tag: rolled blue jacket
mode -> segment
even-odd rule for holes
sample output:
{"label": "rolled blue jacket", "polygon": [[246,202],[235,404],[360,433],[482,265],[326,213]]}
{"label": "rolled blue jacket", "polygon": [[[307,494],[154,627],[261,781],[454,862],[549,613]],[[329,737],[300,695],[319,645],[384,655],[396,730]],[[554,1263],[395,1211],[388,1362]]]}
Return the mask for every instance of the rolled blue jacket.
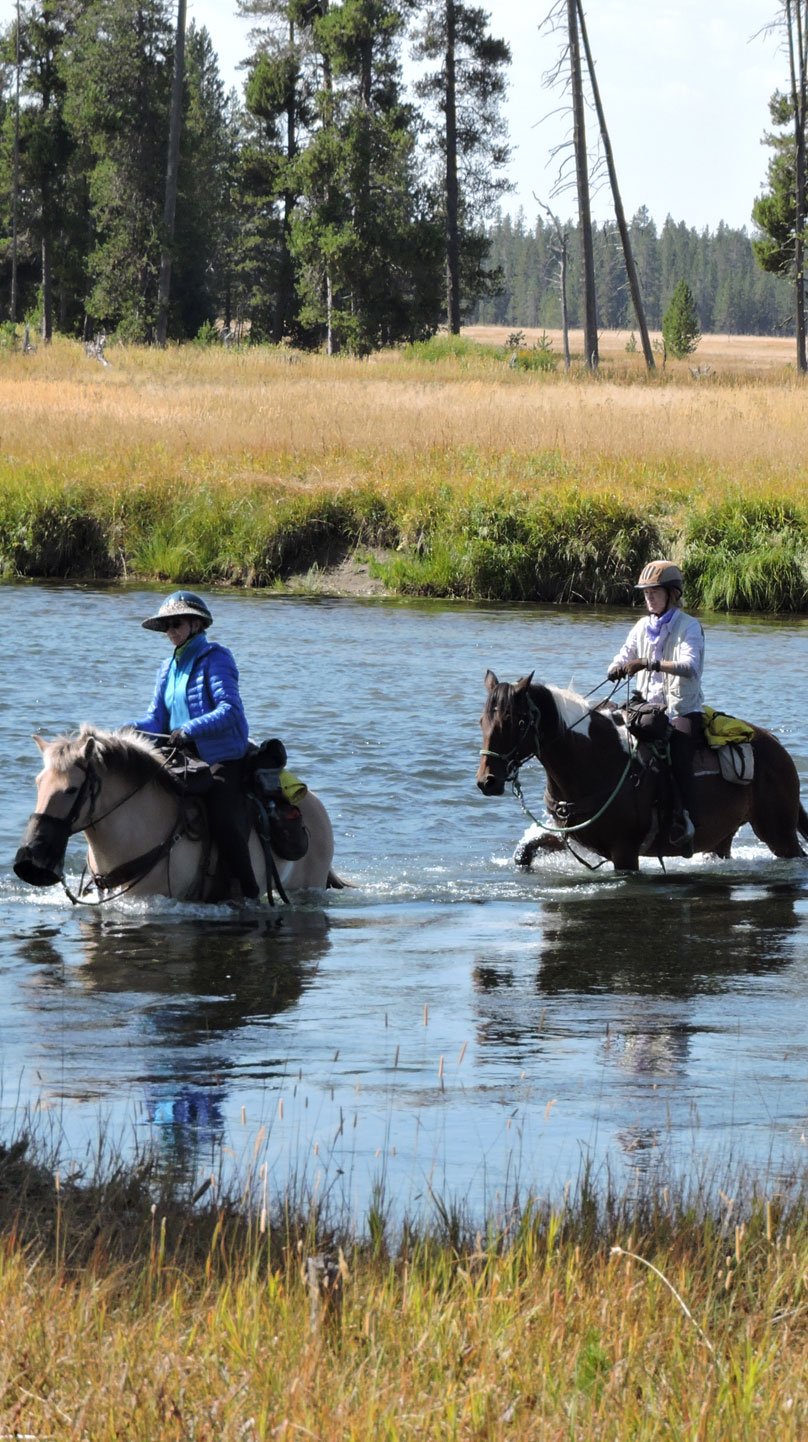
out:
{"label": "rolled blue jacket", "polygon": [[[183,724],[182,731],[194,741],[202,759],[211,764],[244,756],[248,746],[248,725],[238,687],[238,671],[232,652],[217,643],[206,639],[193,660],[186,690],[186,701],[190,719]],[[159,668],[153,697],[146,716],[130,724],[149,734],[168,734],[172,728],[165,696],[167,679],[173,657],[169,657]]]}

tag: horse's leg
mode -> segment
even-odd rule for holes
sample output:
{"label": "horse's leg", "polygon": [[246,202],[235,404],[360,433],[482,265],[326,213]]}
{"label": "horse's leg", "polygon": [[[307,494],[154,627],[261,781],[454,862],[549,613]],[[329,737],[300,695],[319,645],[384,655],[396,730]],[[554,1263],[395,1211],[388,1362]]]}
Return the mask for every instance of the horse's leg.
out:
{"label": "horse's leg", "polygon": [[732,845],[735,833],[734,829],[729,835],[719,842],[714,845],[710,854],[717,859],[729,859],[731,856]]}
{"label": "horse's leg", "polygon": [[639,855],[636,845],[629,841],[612,843],[611,856],[613,866],[616,871],[638,872],[639,868]]}
{"label": "horse's leg", "polygon": [[755,768],[754,778],[749,788],[749,821],[756,835],[778,858],[791,859],[804,857],[805,853],[799,843],[798,831],[802,831],[804,812],[800,802],[798,773],[791,757],[774,737],[765,732],[759,732],[754,742]]}
{"label": "horse's leg", "polygon": [[549,833],[520,843],[516,849],[513,858],[515,865],[525,870],[529,870],[539,851],[563,851],[565,847],[565,842],[560,836]]}

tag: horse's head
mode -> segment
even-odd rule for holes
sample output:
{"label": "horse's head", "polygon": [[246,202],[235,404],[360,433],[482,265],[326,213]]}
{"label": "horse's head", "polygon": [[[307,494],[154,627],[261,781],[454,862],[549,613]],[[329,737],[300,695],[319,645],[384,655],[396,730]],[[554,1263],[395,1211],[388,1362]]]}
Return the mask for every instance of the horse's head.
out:
{"label": "horse's head", "polygon": [[502,795],[506,781],[513,778],[522,762],[536,752],[538,710],[529,693],[533,674],[521,678],[516,684],[501,683],[492,671],[488,670],[484,679],[488,695],[481,719],[482,741],[481,757],[476,779],[478,787],[484,795]]}
{"label": "horse's head", "polygon": [[14,862],[14,871],[21,880],[36,886],[52,886],[62,879],[66,849],[70,836],[89,823],[100,788],[99,775],[93,763],[96,741],[92,734],[86,734],[67,748],[63,738],[47,744],[40,736],[33,737],[43,757],[43,768],[36,778],[37,806],[30,818]]}

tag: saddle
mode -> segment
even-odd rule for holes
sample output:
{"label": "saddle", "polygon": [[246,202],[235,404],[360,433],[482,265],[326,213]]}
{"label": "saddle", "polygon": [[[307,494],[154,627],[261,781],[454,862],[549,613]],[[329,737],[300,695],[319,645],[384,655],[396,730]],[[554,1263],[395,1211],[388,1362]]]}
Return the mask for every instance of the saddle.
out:
{"label": "saddle", "polygon": [[[309,839],[298,804],[307,791],[306,785],[286,769],[287,752],[282,742],[274,737],[258,746],[252,743],[245,758],[243,784],[249,805],[250,815],[265,852],[269,849],[284,860],[300,860],[308,851]],[[180,794],[199,799],[202,803],[217,781],[211,766],[200,758],[193,742],[189,740],[182,748],[173,750],[166,755],[164,763],[168,775]]]}

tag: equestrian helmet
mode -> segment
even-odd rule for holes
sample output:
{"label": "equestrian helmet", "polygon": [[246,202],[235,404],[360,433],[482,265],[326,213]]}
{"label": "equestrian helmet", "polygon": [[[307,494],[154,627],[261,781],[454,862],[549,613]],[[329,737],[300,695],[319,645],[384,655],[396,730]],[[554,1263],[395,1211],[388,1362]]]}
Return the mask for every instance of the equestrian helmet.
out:
{"label": "equestrian helmet", "polygon": [[205,602],[197,594],[182,590],[178,590],[170,595],[161,605],[157,613],[142,622],[142,626],[146,629],[164,632],[170,620],[198,618],[203,621],[203,631],[212,624],[213,618]]}
{"label": "equestrian helmet", "polygon": [[672,588],[682,591],[684,585],[683,578],[680,568],[673,562],[664,559],[649,562],[643,569],[635,588],[644,590],[657,587]]}

